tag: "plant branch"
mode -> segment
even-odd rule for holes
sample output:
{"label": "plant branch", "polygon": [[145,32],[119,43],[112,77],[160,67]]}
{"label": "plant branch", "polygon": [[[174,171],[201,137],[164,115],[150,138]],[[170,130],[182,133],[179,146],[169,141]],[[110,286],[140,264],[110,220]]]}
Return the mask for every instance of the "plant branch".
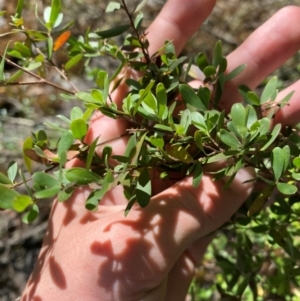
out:
{"label": "plant branch", "polygon": [[[29,82],[29,84],[43,84],[54,87],[55,88],[62,91],[75,95],[75,93],[78,91],[71,91],[62,87],[63,86],[58,85],[43,78],[36,74],[17,64],[2,55],[0,55],[0,58],[4,59],[7,63],[14,67],[35,78],[39,80],[35,82]],[[0,83],[1,86],[12,85],[18,85],[20,84],[18,82],[16,83],[7,83],[3,82],[5,83]],[[26,84],[24,83],[23,83],[19,85],[24,85]]]}

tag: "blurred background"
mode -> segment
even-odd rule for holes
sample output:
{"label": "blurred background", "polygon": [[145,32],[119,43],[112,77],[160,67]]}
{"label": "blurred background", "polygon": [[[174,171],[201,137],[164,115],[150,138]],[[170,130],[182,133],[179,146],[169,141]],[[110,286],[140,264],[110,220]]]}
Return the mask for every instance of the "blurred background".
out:
{"label": "blurred background", "polygon": [[[23,141],[31,132],[44,127],[44,122],[53,120],[57,114],[67,114],[74,103],[61,100],[57,92],[50,87],[33,85],[29,87],[24,86],[6,87],[0,86],[0,170],[5,170],[9,161],[15,160],[22,164],[21,151]],[[217,40],[222,40],[225,55],[234,49],[252,32],[280,8],[289,5],[300,5],[300,0],[254,0],[250,1],[234,0],[218,0],[212,14],[190,40],[183,51],[184,55],[192,56],[201,51],[211,57],[213,47]],[[37,257],[47,223],[51,202],[44,202],[39,219],[32,225],[23,225],[17,213],[5,211],[0,212],[0,301],[15,300],[20,294],[32,269]],[[105,9],[109,1],[89,0],[62,0],[65,21],[76,19],[72,30],[73,35],[81,35],[88,29],[106,29],[122,21],[118,13],[105,15]],[[214,287],[214,280],[221,276],[221,271],[214,259],[215,248],[211,247],[201,266],[197,271],[192,292],[194,300],[219,300]],[[300,78],[300,57],[299,53],[284,64],[275,74],[279,76],[281,88]],[[38,12],[41,17],[44,9],[51,1],[26,0],[23,16],[27,27],[38,28],[39,24],[35,17],[35,6],[38,5]],[[0,34],[10,31],[10,16],[15,14],[17,0],[0,0],[0,11],[8,11],[5,15],[0,18]],[[147,27],[159,12],[166,1],[160,0],[149,0],[143,11],[145,18],[144,26]],[[90,86],[89,77],[84,74],[81,67],[73,69],[71,79],[79,88],[84,89]],[[11,40],[23,39],[19,36],[2,36],[0,38],[0,53],[3,53],[7,43]],[[56,55],[57,65],[62,64],[67,60],[63,50]],[[112,67],[109,62],[103,61],[99,63],[107,70]],[[141,1],[135,0],[130,0],[130,5],[135,6]],[[51,78],[54,82],[61,80],[56,74]],[[219,238],[218,245],[226,244],[223,238]],[[271,296],[269,300],[286,300]],[[6,72],[13,72],[10,66],[6,66]],[[192,300],[192,296],[188,296],[186,300]],[[52,131],[53,138],[58,134]]]}

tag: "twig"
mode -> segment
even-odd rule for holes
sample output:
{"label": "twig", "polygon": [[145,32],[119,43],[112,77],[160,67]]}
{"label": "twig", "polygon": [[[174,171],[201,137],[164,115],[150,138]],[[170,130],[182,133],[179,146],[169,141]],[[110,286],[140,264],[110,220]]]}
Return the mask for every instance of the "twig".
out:
{"label": "twig", "polygon": [[[18,69],[23,71],[24,72],[37,79],[38,79],[38,81],[32,82],[28,82],[26,83],[33,84],[43,84],[54,87],[55,88],[64,92],[69,93],[75,95],[75,93],[78,91],[71,91],[62,87],[63,86],[58,85],[47,80],[34,73],[19,65],[10,60],[2,55],[0,55],[0,58],[4,59],[7,63]],[[2,82],[1,84],[0,82],[0,86],[19,85],[25,85],[25,82],[21,83],[23,82],[10,83]]]}

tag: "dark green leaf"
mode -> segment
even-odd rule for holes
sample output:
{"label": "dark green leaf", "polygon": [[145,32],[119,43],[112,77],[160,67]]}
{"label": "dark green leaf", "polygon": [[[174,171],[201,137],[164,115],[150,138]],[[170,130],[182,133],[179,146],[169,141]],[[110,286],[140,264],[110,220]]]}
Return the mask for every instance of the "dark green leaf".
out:
{"label": "dark green leaf", "polygon": [[38,217],[39,213],[39,209],[37,205],[35,204],[33,204],[33,205],[29,211],[23,215],[22,220],[25,224],[28,224],[32,222]]}
{"label": "dark green leaf", "polygon": [[144,168],[140,174],[137,182],[136,191],[136,198],[139,205],[143,208],[147,206],[150,200],[152,192],[151,183],[151,179],[150,174],[148,168]]}
{"label": "dark green leaf", "polygon": [[196,59],[196,63],[199,68],[199,69],[203,71],[205,67],[207,67],[209,64],[207,57],[204,53],[199,53]]}
{"label": "dark green leaf", "polygon": [[125,32],[130,28],[130,25],[128,24],[124,25],[123,25],[107,30],[103,31],[99,31],[95,33],[102,39],[106,39],[114,37],[120,35]]}
{"label": "dark green leaf", "polygon": [[16,16],[19,18],[21,18],[22,14],[23,7],[24,5],[24,0],[18,0],[17,6],[16,9]]}
{"label": "dark green leaf", "polygon": [[268,186],[261,192],[259,194],[255,199],[251,205],[248,211],[247,215],[251,217],[261,211],[267,202],[273,191],[275,187],[276,186]]}
{"label": "dark green leaf", "polygon": [[214,76],[216,73],[217,72],[215,67],[211,66],[208,66],[204,68],[203,71],[204,75],[209,78]]}
{"label": "dark green leaf", "polygon": [[95,182],[97,183],[101,178],[96,174],[90,171],[83,168],[78,167],[74,167],[67,170],[65,174],[66,179],[71,182],[74,183],[81,185],[84,185]]}
{"label": "dark green leaf", "polygon": [[179,85],[179,90],[181,94],[183,99],[186,104],[191,106],[196,109],[201,110],[205,110],[205,108],[203,104],[195,92],[193,88],[188,85],[184,84],[180,84],[182,85]]}
{"label": "dark green leaf", "polygon": [[201,181],[203,175],[203,171],[202,166],[200,162],[196,162],[194,166],[193,175],[193,181],[192,183],[193,187],[197,188],[199,185]]}
{"label": "dark green leaf", "polygon": [[87,157],[86,162],[86,169],[89,169],[93,160],[93,159],[97,145],[99,137],[99,135],[92,143],[90,146]]}
{"label": "dark green leaf", "polygon": [[[161,83],[159,83],[156,87],[156,94],[158,110],[158,116],[163,120],[167,117],[164,113],[165,113],[167,106],[167,94],[164,85]],[[163,118],[164,116],[165,118]]]}

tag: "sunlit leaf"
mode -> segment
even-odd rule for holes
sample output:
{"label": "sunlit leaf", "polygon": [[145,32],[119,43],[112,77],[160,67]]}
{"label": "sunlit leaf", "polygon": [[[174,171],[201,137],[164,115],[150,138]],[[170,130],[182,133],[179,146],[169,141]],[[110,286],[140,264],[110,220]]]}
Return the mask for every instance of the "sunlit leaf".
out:
{"label": "sunlit leaf", "polygon": [[106,11],[107,13],[115,11],[120,9],[121,8],[121,4],[117,2],[112,1],[110,2],[109,3],[106,9]]}
{"label": "sunlit leaf", "polygon": [[294,195],[298,190],[297,186],[293,185],[294,184],[284,183],[278,183],[277,186],[277,188],[282,194],[287,195]]}
{"label": "sunlit leaf", "polygon": [[74,138],[79,139],[81,139],[86,135],[88,127],[87,126],[86,122],[82,119],[71,120],[70,128],[73,134]]}
{"label": "sunlit leaf", "polygon": [[[10,162],[8,167],[7,172],[8,177],[11,182],[14,182],[15,179],[18,171],[18,166],[17,162],[13,161],[11,162]],[[1,179],[0,181],[1,183]],[[3,184],[5,184],[4,182]]]}
{"label": "sunlit leaf", "polygon": [[15,190],[11,190],[11,189],[5,186],[0,184],[0,208],[3,209],[13,209],[13,203],[16,197],[20,196],[19,195]]}
{"label": "sunlit leaf", "polygon": [[31,197],[26,195],[19,195],[14,199],[13,204],[13,208],[18,212],[22,212],[29,206],[33,204],[33,201]]}
{"label": "sunlit leaf", "polygon": [[276,91],[278,84],[278,78],[275,76],[270,79],[265,87],[261,96],[260,103],[261,104],[265,103],[271,100],[271,99],[273,95]]}

